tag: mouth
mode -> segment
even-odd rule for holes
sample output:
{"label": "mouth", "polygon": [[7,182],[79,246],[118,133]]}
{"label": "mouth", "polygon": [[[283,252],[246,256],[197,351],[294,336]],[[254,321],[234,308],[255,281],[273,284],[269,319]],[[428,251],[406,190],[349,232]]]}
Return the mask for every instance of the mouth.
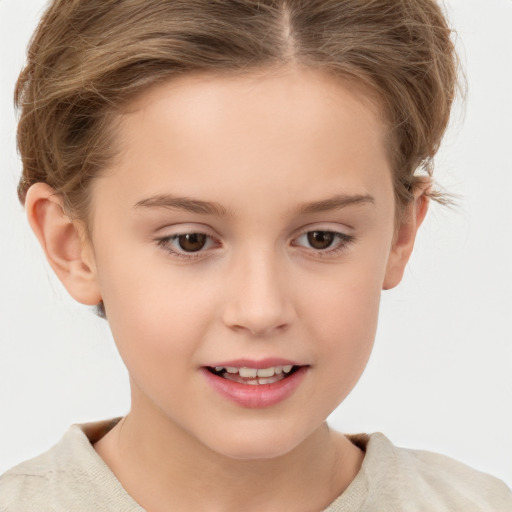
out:
{"label": "mouth", "polygon": [[245,408],[264,408],[273,406],[285,401],[292,396],[306,379],[310,365],[300,365],[290,361],[269,358],[258,362],[251,360],[234,360],[227,362],[217,362],[211,366],[202,366],[202,372],[211,388],[223,397],[236,404]]}
{"label": "mouth", "polygon": [[288,378],[304,367],[297,365],[281,365],[279,366],[271,366],[263,368],[225,366],[205,367],[209,372],[216,376],[236,383],[256,386],[273,384]]}

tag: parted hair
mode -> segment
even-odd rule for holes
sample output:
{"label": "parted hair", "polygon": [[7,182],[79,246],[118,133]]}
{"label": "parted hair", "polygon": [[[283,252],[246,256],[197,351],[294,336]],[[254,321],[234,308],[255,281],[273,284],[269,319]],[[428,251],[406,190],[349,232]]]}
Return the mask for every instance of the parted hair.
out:
{"label": "parted hair", "polygon": [[398,210],[407,204],[423,173],[432,174],[432,161],[448,124],[452,103],[458,88],[458,64],[452,34],[440,5],[434,0],[53,0],[44,14],[28,48],[27,62],[16,83],[15,102],[20,112],[17,141],[24,168],[17,191],[23,204],[28,188],[36,182],[46,182],[61,196],[67,213],[82,219],[88,216],[88,186],[115,155],[115,118],[127,102],[154,84],[185,73],[203,72],[222,73],[242,73],[275,66],[296,64],[324,71],[341,78],[354,80],[375,94],[389,133],[387,148],[392,170]]}

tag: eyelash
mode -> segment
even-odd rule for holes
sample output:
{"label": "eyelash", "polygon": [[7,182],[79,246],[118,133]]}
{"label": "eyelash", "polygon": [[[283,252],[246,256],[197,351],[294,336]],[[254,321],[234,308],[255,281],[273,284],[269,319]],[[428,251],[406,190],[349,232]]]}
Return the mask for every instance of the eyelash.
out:
{"label": "eyelash", "polygon": [[[331,230],[318,230],[305,231],[293,240],[299,239],[311,233],[317,232],[326,234],[328,233],[333,235],[337,242],[333,242],[334,248],[329,247],[325,249],[319,249],[309,248],[308,251],[311,251],[315,256],[322,257],[333,256],[341,253],[354,243],[356,237],[344,233]],[[203,257],[204,250],[202,249],[195,252],[178,251],[172,248],[172,242],[178,240],[180,236],[191,235],[202,235],[207,237],[209,241],[213,241],[214,246],[218,247],[222,244],[206,233],[190,231],[190,232],[179,233],[169,236],[156,239],[157,245],[171,255],[188,260],[194,260]]]}
{"label": "eyelash", "polygon": [[173,235],[160,238],[156,240],[158,246],[170,254],[179,258],[189,260],[193,260],[197,259],[201,257],[204,251],[202,249],[198,251],[194,252],[178,251],[172,248],[172,242],[179,239],[179,237],[187,235],[202,235],[207,237],[209,241],[213,241],[215,246],[220,246],[220,242],[205,233],[198,231],[191,231],[189,232],[178,233]]}
{"label": "eyelash", "polygon": [[332,245],[325,249],[319,249],[309,248],[308,250],[314,253],[315,256],[320,257],[325,257],[338,255],[348,249],[348,247],[354,243],[355,239],[354,235],[349,235],[345,233],[331,230],[326,230],[318,229],[304,232],[293,240],[296,240],[306,236],[311,233],[317,233],[330,234],[334,235]]}

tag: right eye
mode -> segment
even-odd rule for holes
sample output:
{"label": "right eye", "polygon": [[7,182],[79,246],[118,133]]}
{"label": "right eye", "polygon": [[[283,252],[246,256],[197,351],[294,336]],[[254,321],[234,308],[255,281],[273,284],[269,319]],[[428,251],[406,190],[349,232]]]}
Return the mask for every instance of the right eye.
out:
{"label": "right eye", "polygon": [[170,236],[158,239],[158,246],[170,253],[177,256],[186,258],[191,257],[195,254],[219,245],[219,244],[210,237],[204,233],[195,232],[176,234]]}
{"label": "right eye", "polygon": [[189,233],[182,235],[177,235],[174,239],[179,247],[181,249],[186,252],[196,252],[204,248],[206,244],[208,239],[206,234],[201,233]]}

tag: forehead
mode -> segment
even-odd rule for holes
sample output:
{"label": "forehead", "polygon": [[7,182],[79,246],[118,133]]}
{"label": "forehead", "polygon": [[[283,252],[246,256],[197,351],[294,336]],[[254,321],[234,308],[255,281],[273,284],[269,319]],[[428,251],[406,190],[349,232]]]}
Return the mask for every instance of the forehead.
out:
{"label": "forehead", "polygon": [[376,103],[367,90],[351,82],[337,80],[322,72],[301,68],[285,68],[242,75],[196,74],[171,80],[153,87],[131,102],[121,115],[117,127],[118,155],[106,176],[123,175],[116,188],[133,197],[134,204],[145,196],[168,192],[201,198],[205,193],[224,199],[230,194],[232,200],[246,193],[275,193],[275,187],[282,187],[276,199],[283,200],[287,193],[305,201],[323,198],[327,192],[366,194],[379,187],[379,181],[390,182],[390,174],[385,147],[386,130]]}
{"label": "forehead", "polygon": [[[187,74],[153,86],[139,95],[123,109],[120,118],[121,134],[129,137],[135,127],[139,126],[141,121],[166,123],[171,115],[174,120],[174,128],[184,135],[190,130],[195,133],[198,129],[209,130],[214,124],[217,129],[222,125],[228,130],[236,127],[238,134],[244,125],[253,137],[262,125],[267,132],[275,127],[280,137],[297,134],[291,124],[282,125],[290,120],[299,129],[307,122],[313,129],[319,124],[332,129],[333,135],[349,136],[337,118],[343,110],[347,117],[360,118],[367,131],[371,127],[373,134],[383,135],[382,115],[377,96],[368,86],[354,80],[336,77],[325,71],[299,66],[284,66],[279,68],[264,68],[241,73],[236,72]],[[356,134],[359,123],[350,131]],[[138,139],[140,134],[136,128],[135,135]]]}

